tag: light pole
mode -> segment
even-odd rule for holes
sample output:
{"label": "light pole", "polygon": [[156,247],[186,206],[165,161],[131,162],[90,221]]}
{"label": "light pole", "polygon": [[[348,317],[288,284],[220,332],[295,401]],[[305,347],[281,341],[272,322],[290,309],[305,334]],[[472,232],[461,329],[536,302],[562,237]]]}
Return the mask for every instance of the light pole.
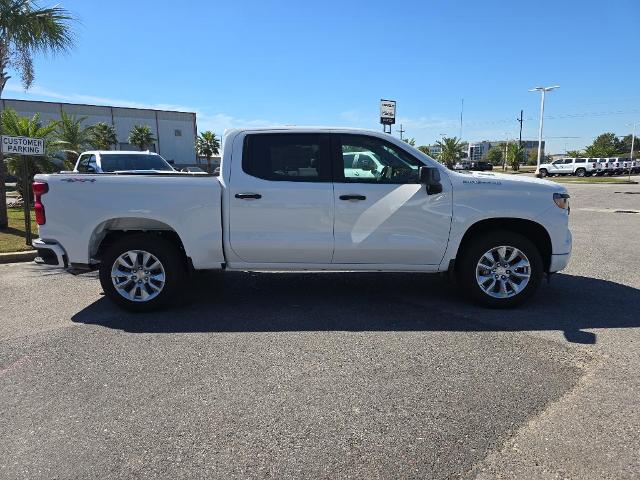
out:
{"label": "light pole", "polygon": [[630,161],[629,176],[629,180],[630,182],[631,170],[633,167],[633,160],[634,150],[635,136],[636,126],[638,122],[634,122],[631,124],[627,124],[632,127],[632,139],[631,144]]}
{"label": "light pole", "polygon": [[539,175],[539,169],[541,161],[541,148],[543,128],[544,114],[545,96],[546,92],[551,91],[560,87],[558,86],[551,86],[549,87],[536,87],[528,91],[532,91],[530,92],[540,91],[541,93],[540,123],[539,127],[538,148],[537,158],[536,173],[535,171],[536,176]]}

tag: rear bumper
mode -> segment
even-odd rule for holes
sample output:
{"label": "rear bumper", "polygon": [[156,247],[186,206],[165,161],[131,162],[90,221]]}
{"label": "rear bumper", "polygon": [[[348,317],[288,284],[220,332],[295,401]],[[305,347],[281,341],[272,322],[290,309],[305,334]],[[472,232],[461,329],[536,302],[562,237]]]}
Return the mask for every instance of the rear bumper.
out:
{"label": "rear bumper", "polygon": [[55,266],[61,268],[68,268],[68,257],[62,246],[56,242],[52,241],[46,241],[39,238],[32,241],[32,245],[37,251],[37,257],[34,259],[35,263]]}

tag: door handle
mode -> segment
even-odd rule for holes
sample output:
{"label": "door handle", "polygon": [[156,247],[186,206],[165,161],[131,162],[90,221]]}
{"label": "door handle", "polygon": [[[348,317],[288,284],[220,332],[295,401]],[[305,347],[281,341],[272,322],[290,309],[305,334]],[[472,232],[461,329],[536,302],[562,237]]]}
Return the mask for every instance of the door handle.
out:
{"label": "door handle", "polygon": [[340,200],[366,200],[366,196],[362,195],[342,195],[338,198],[340,198]]}
{"label": "door handle", "polygon": [[235,194],[235,198],[242,199],[260,199],[262,196],[260,194],[252,193],[237,193],[239,194]]}

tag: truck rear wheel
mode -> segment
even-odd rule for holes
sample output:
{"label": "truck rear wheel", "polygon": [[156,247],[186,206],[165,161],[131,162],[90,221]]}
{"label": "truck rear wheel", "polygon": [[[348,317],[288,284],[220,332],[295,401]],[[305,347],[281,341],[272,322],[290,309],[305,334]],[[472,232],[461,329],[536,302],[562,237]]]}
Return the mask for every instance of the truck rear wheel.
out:
{"label": "truck rear wheel", "polygon": [[459,258],[457,270],[459,284],[465,294],[478,303],[491,308],[509,308],[522,304],[535,293],[543,275],[543,263],[540,253],[533,243],[518,233],[507,231],[495,231],[478,235],[469,242]]}
{"label": "truck rear wheel", "polygon": [[175,245],[160,236],[151,234],[143,234],[123,238],[108,248],[101,261],[99,273],[100,281],[105,294],[120,307],[133,312],[142,312],[154,310],[166,305],[177,292],[184,281],[186,274],[184,255]]}

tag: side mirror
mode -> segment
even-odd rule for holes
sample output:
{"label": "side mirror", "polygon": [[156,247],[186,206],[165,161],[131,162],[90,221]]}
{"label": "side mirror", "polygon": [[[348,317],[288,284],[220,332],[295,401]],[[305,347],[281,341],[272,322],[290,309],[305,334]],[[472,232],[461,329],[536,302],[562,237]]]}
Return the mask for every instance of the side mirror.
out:
{"label": "side mirror", "polygon": [[427,194],[430,195],[434,194],[441,193],[443,189],[440,181],[441,179],[439,170],[435,167],[422,166],[419,170],[419,179],[421,183],[426,185]]}

